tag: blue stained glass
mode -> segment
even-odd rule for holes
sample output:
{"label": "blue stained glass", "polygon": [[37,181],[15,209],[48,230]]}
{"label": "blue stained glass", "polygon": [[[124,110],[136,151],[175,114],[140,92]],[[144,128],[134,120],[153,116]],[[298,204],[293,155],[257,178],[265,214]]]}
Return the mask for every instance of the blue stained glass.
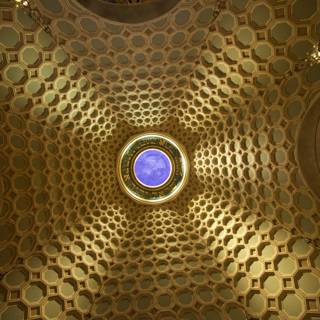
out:
{"label": "blue stained glass", "polygon": [[142,185],[153,188],[158,187],[164,184],[170,177],[172,170],[172,165],[170,160],[168,156],[162,151],[158,149],[147,149],[140,153],[137,157],[135,161],[133,170],[136,178]]}

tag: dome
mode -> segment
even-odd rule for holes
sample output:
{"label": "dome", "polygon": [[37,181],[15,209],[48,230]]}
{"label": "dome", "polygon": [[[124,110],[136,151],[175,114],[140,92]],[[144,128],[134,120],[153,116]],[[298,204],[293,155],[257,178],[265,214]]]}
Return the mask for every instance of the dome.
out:
{"label": "dome", "polygon": [[[145,1],[137,3],[112,1],[40,0],[16,0],[16,5],[11,1],[1,1],[0,16],[0,320],[7,320],[170,320],[280,320],[319,320],[320,277],[319,232],[320,228],[319,169],[319,119],[320,65],[317,61],[320,19],[319,0],[297,0],[283,1],[217,0]],[[116,11],[98,9],[98,3]]]}

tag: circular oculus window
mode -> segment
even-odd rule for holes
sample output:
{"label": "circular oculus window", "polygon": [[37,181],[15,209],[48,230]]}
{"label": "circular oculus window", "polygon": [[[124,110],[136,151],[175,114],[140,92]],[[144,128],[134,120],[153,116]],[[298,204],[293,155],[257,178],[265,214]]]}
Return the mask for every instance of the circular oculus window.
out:
{"label": "circular oculus window", "polygon": [[145,204],[158,204],[166,202],[175,198],[183,189],[188,181],[189,169],[189,161],[184,147],[167,134],[159,133],[145,133],[134,136],[124,145],[119,154],[117,161],[117,175],[121,189],[130,197],[137,202]]}

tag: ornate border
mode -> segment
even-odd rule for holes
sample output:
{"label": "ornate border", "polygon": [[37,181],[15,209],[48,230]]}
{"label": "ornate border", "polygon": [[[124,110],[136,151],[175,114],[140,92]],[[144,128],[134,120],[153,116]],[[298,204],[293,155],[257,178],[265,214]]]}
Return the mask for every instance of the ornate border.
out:
{"label": "ornate border", "polygon": [[[121,189],[130,197],[138,203],[147,204],[160,204],[174,199],[183,189],[187,183],[190,169],[188,157],[184,147],[173,139],[172,137],[166,134],[154,132],[148,132],[146,133],[136,135],[129,139],[119,153],[116,166],[117,176]],[[173,169],[170,179],[163,185],[158,188],[148,188],[142,185],[134,178],[133,167],[134,160],[138,154],[146,148],[156,148],[161,150],[166,153],[172,162]]]}

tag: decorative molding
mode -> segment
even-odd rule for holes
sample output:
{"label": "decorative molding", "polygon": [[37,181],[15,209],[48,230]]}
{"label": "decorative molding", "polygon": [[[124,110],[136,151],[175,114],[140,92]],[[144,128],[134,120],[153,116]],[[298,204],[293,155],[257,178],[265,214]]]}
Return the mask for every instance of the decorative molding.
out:
{"label": "decorative molding", "polygon": [[[169,135],[162,133],[148,132],[134,136],[124,145],[119,154],[117,161],[117,176],[121,189],[131,198],[139,203],[156,205],[154,204],[160,204],[176,198],[186,185],[188,181],[189,171],[189,160],[185,148],[171,137]],[[135,160],[140,153],[149,149],[158,149],[165,153],[171,161],[172,167],[172,172],[170,175],[170,179],[163,185],[156,188],[152,188],[141,185],[135,176],[133,168]]]}

